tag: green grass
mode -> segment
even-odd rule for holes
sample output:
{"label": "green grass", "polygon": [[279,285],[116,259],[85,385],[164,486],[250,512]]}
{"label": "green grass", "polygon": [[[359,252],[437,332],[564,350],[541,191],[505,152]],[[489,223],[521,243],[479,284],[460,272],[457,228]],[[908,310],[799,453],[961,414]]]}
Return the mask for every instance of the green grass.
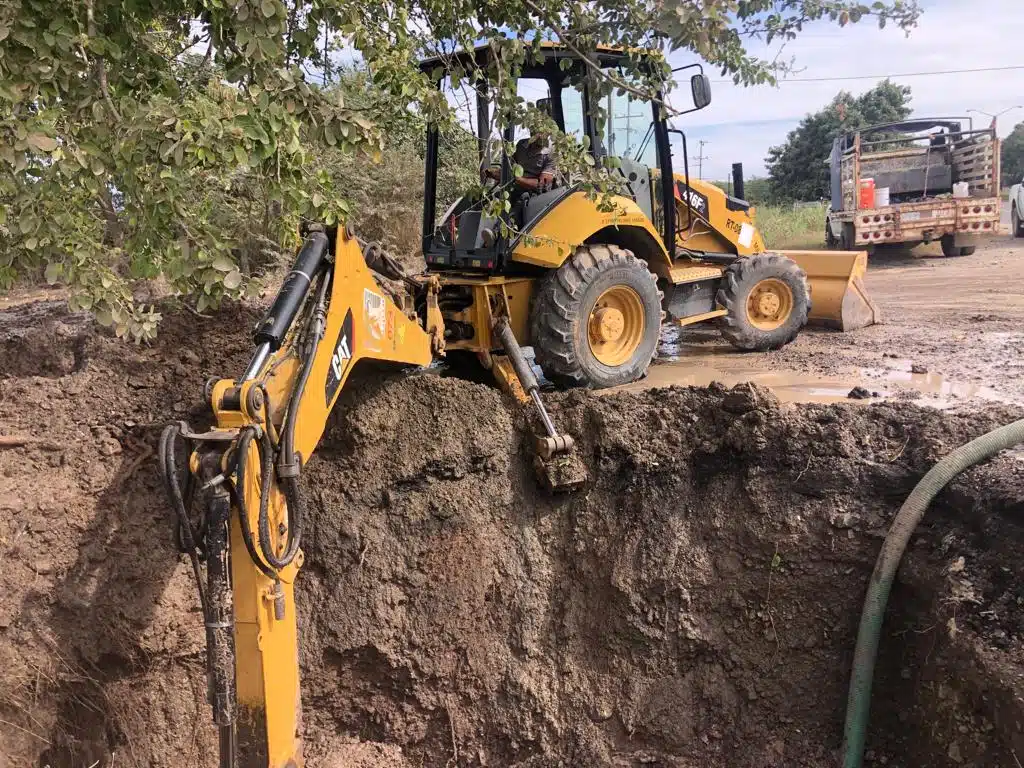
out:
{"label": "green grass", "polygon": [[768,249],[820,249],[824,247],[824,230],[825,208],[813,207],[794,210],[790,205],[784,206],[765,206],[756,208],[756,222]]}

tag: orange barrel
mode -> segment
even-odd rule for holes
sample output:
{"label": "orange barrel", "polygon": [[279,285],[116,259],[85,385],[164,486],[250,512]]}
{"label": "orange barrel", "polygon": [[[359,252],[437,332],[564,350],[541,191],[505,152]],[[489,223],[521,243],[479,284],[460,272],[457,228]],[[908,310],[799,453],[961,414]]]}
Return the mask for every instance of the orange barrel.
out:
{"label": "orange barrel", "polygon": [[873,178],[861,178],[859,184],[859,208],[864,209],[871,209],[875,207],[875,183]]}

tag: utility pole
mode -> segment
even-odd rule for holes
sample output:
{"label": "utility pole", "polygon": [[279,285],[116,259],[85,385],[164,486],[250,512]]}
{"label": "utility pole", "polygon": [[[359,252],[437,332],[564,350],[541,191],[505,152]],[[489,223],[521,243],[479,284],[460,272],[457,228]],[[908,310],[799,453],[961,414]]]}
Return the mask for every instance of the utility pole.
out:
{"label": "utility pole", "polygon": [[699,140],[699,151],[698,156],[690,159],[697,163],[698,172],[698,178],[702,180],[702,168],[703,160],[710,159],[710,157],[703,154],[704,146],[710,142],[703,140]]}

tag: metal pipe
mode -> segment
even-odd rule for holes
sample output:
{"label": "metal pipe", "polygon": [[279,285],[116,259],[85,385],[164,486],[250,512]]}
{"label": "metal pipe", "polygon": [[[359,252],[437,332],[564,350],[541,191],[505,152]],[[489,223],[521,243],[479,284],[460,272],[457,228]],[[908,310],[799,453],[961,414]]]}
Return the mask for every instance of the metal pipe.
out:
{"label": "metal pipe", "polygon": [[236,768],[237,764],[237,754],[234,723],[218,727],[219,741],[219,768]]}
{"label": "metal pipe", "polygon": [[517,341],[507,318],[502,317],[495,325],[495,330],[508,356],[514,370],[523,388],[531,397],[539,413],[542,422],[550,438],[557,438],[558,434],[540,396],[539,389],[539,383],[520,346]]}
{"label": "metal pipe", "polygon": [[[228,546],[228,528],[231,511],[231,500],[229,494],[222,481],[208,499],[207,562],[207,593],[209,612],[206,621],[207,652],[210,681],[210,694],[215,724],[229,727],[235,721],[236,705],[233,597],[230,580],[230,556]],[[207,469],[206,474],[216,469],[216,465]]]}
{"label": "metal pipe", "polygon": [[558,434],[552,421],[541,399],[540,394],[538,389],[534,388],[529,392],[537,408],[542,422],[549,437],[556,438]]}
{"label": "metal pipe", "polygon": [[271,347],[270,342],[264,342],[258,346],[250,362],[238,383],[242,383],[256,378],[265,363],[271,352]]}

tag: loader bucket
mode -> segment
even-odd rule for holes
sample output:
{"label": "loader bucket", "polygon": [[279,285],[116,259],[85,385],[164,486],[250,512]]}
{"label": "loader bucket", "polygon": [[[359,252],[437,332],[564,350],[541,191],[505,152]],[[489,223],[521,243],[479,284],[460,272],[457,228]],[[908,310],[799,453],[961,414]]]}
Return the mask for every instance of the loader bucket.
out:
{"label": "loader bucket", "polygon": [[829,327],[844,331],[851,331],[880,322],[881,316],[877,307],[868,294],[864,282],[868,258],[866,252],[825,250],[818,251],[802,250],[780,252],[795,262],[806,272],[810,288],[811,302],[808,324]]}

